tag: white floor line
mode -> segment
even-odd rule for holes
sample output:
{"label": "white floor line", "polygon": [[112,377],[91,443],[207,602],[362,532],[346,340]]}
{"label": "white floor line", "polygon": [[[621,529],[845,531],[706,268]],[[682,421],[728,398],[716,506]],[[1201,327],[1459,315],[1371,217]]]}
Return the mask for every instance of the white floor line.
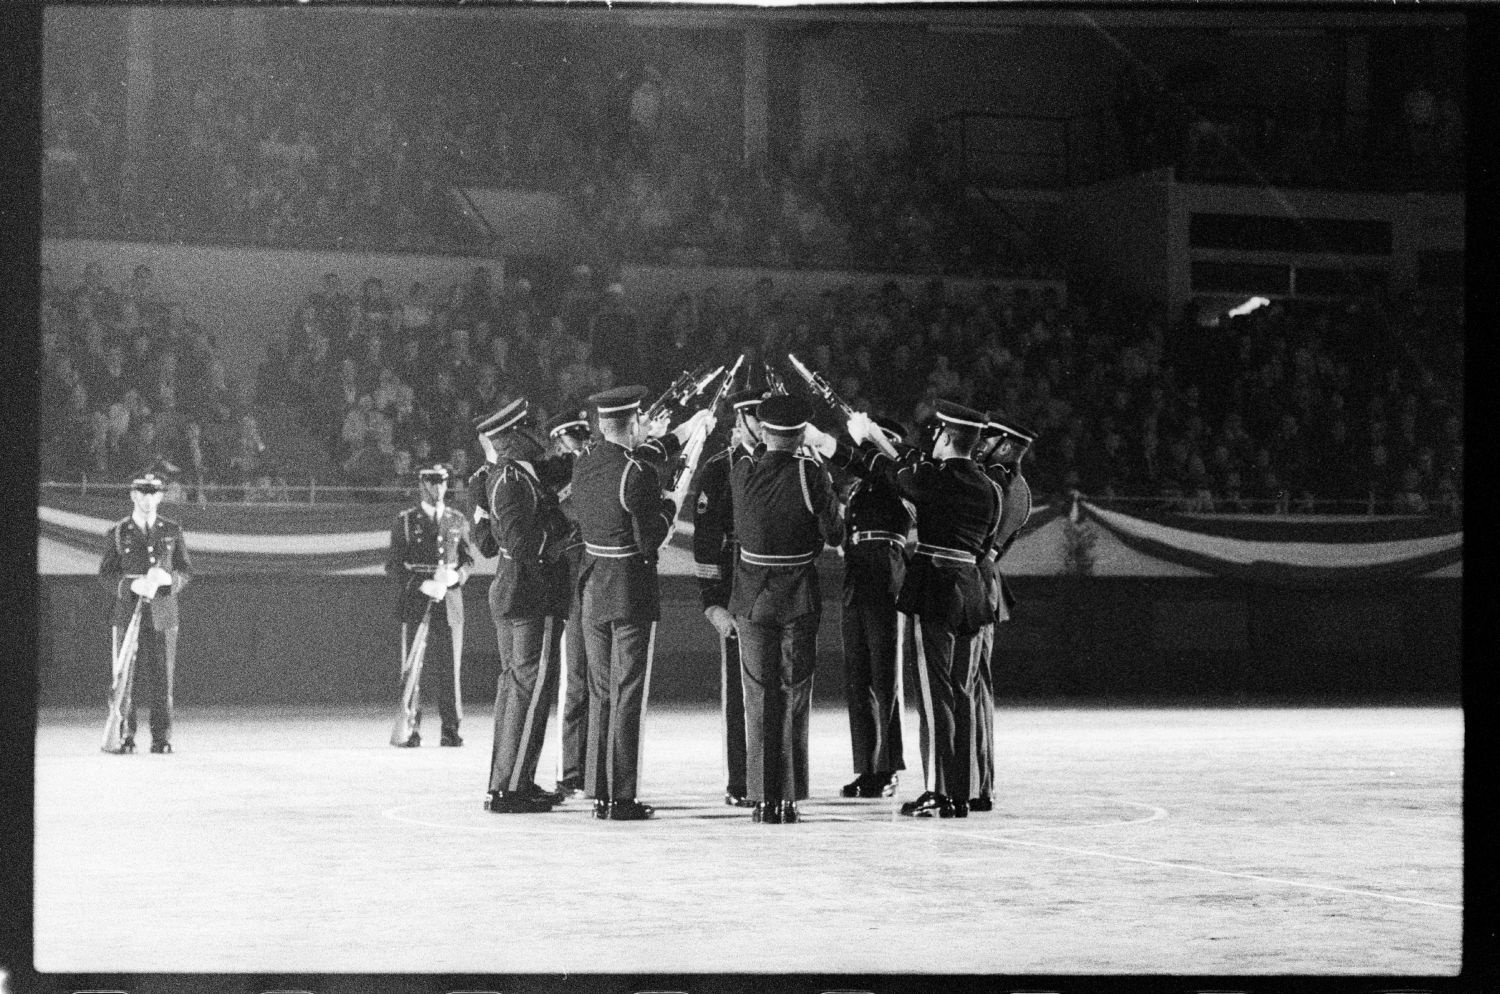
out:
{"label": "white floor line", "polygon": [[1194,864],[1170,862],[1029,841],[1001,835],[970,835],[966,838],[987,838],[993,841],[1077,855],[1194,872],[1330,892],[1367,897],[1444,909],[1463,911],[1462,905],[1430,901],[1362,889],[1341,887],[1235,871],[1221,870]]}

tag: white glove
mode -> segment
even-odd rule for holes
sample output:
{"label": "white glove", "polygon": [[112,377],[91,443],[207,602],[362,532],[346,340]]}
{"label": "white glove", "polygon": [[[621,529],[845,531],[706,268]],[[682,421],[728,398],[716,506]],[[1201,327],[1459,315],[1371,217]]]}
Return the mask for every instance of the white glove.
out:
{"label": "white glove", "polygon": [[851,438],[857,443],[871,439],[879,429],[866,412],[854,411],[847,418],[847,429]]}
{"label": "white glove", "polygon": [[809,424],[804,429],[803,439],[805,444],[824,458],[832,457],[836,449],[836,438]]}
{"label": "white glove", "polygon": [[706,423],[705,434],[711,432],[716,421],[710,410],[704,409],[696,412],[675,429],[673,433],[677,436],[679,440],[685,442],[699,426]]}
{"label": "white glove", "polygon": [[473,521],[477,524],[487,519],[489,515],[486,509],[482,507],[476,506],[473,513]]}
{"label": "white glove", "polygon": [[153,566],[146,573],[145,578],[153,583],[157,589],[158,588],[171,586],[173,579],[171,574],[163,568],[159,566]]}
{"label": "white glove", "polygon": [[148,577],[143,576],[132,580],[129,585],[130,591],[136,595],[150,600],[154,595],[156,591],[156,584],[151,581]]}
{"label": "white glove", "polygon": [[668,433],[670,417],[668,412],[664,411],[655,418],[645,424],[646,436],[651,439],[659,438]]}
{"label": "white glove", "polygon": [[433,579],[439,583],[446,589],[454,586],[459,583],[461,578],[458,571],[444,564],[438,568],[434,575]]}
{"label": "white glove", "polygon": [[717,631],[721,638],[727,638],[736,632],[736,626],[732,615],[724,607],[713,605],[705,609],[704,614]]}
{"label": "white glove", "polygon": [[445,597],[447,588],[435,579],[423,580],[420,586],[421,592],[426,596],[435,601],[441,600]]}

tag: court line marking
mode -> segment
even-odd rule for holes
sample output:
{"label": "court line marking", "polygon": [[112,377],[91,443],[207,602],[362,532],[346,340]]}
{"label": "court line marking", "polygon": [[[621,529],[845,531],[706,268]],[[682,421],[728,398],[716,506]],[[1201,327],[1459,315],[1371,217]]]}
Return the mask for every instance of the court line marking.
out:
{"label": "court line marking", "polygon": [[974,835],[966,837],[990,838],[995,841],[1071,854],[1210,874],[1358,896],[1371,897],[1444,909],[1463,911],[1463,905],[1432,901],[1355,888],[1348,888],[1237,871],[1222,870],[1190,863],[1180,863],[1088,850],[1011,838],[1001,835]]}

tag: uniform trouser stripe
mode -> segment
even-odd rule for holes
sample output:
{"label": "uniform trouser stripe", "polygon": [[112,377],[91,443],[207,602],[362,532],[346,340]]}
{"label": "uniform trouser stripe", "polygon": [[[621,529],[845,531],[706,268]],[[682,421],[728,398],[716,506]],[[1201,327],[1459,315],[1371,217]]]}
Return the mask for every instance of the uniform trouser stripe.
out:
{"label": "uniform trouser stripe", "polygon": [[728,792],[744,797],[746,790],[746,723],[741,665],[741,641],[736,634],[720,639],[721,655],[721,715],[724,731],[724,754]]}
{"label": "uniform trouser stripe", "polygon": [[975,795],[989,796],[993,788],[994,770],[994,708],[993,685],[993,653],[995,626],[991,624],[984,627],[974,641],[978,647],[974,678],[973,715],[972,719],[974,740],[973,759],[971,766],[971,784]]}
{"label": "uniform trouser stripe", "polygon": [[936,759],[934,741],[936,732],[934,704],[927,664],[924,636],[919,616],[911,615],[913,642],[916,657],[914,668],[917,674],[920,693],[922,725],[919,736],[924,778],[924,789],[930,791],[934,789]]}
{"label": "uniform trouser stripe", "polygon": [[552,653],[554,619],[549,616],[543,620],[542,638],[536,671],[533,675],[533,682],[527,702],[526,711],[516,742],[516,749],[506,789],[513,792],[519,790],[522,784],[529,781],[527,774],[527,758],[532,752],[531,746],[538,708],[544,696]]}
{"label": "uniform trouser stripe", "polygon": [[556,765],[556,781],[561,782],[565,775],[565,764],[567,711],[566,707],[569,682],[569,655],[567,649],[567,640],[565,637],[559,644],[559,668],[557,711],[557,723],[558,727]]}
{"label": "uniform trouser stripe", "polygon": [[907,738],[904,720],[905,707],[904,688],[904,646],[906,638],[906,616],[898,613],[896,625],[896,647],[893,701],[895,713],[895,725],[901,746],[893,751],[893,759],[900,769],[904,769],[904,744]]}
{"label": "uniform trouser stripe", "polygon": [[[646,653],[644,678],[641,690],[639,715],[636,727],[637,740],[635,765],[633,778],[638,787],[640,772],[643,768],[645,734],[644,727],[648,704],[657,622],[653,621],[650,625]],[[636,796],[632,790],[631,797]]]}

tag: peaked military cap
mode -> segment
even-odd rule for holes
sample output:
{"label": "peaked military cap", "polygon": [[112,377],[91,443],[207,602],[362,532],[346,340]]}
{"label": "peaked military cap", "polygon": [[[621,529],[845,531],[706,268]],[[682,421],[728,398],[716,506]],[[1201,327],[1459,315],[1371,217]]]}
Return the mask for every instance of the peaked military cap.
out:
{"label": "peaked military cap", "polygon": [[791,433],[802,429],[808,422],[810,414],[809,405],[801,398],[788,395],[775,395],[763,399],[755,413],[763,429]]}
{"label": "peaked military cap", "polygon": [[745,388],[730,394],[726,400],[736,412],[757,407],[765,397],[765,391],[759,389]]}
{"label": "peaked military cap", "polygon": [[418,476],[421,481],[430,483],[447,482],[450,478],[450,470],[445,464],[439,463],[432,466],[419,469]]}
{"label": "peaked military cap", "polygon": [[549,419],[546,425],[546,431],[549,438],[566,433],[586,433],[588,429],[588,419],[586,410],[570,409]]}
{"label": "peaked military cap", "polygon": [[956,425],[978,431],[982,430],[986,427],[988,419],[980,412],[948,400],[938,399],[936,406],[936,417],[943,422],[945,427],[949,425]]}
{"label": "peaked military cap", "polygon": [[647,393],[646,387],[638,385],[627,385],[596,393],[588,397],[588,403],[594,407],[601,417],[619,417],[628,412],[638,410],[641,402]]}
{"label": "peaked military cap", "polygon": [[155,473],[149,471],[131,480],[130,490],[145,493],[156,493],[164,491],[166,487],[165,481]]}
{"label": "peaked military cap", "polygon": [[517,398],[490,415],[477,418],[472,422],[474,428],[480,435],[491,436],[513,428],[526,422],[530,415],[529,402],[524,398]]}
{"label": "peaked military cap", "polygon": [[1028,446],[1034,441],[1036,436],[1034,431],[1023,427],[1007,416],[998,414],[990,414],[986,428],[986,436],[997,436],[1008,437],[1019,442],[1024,446]]}

